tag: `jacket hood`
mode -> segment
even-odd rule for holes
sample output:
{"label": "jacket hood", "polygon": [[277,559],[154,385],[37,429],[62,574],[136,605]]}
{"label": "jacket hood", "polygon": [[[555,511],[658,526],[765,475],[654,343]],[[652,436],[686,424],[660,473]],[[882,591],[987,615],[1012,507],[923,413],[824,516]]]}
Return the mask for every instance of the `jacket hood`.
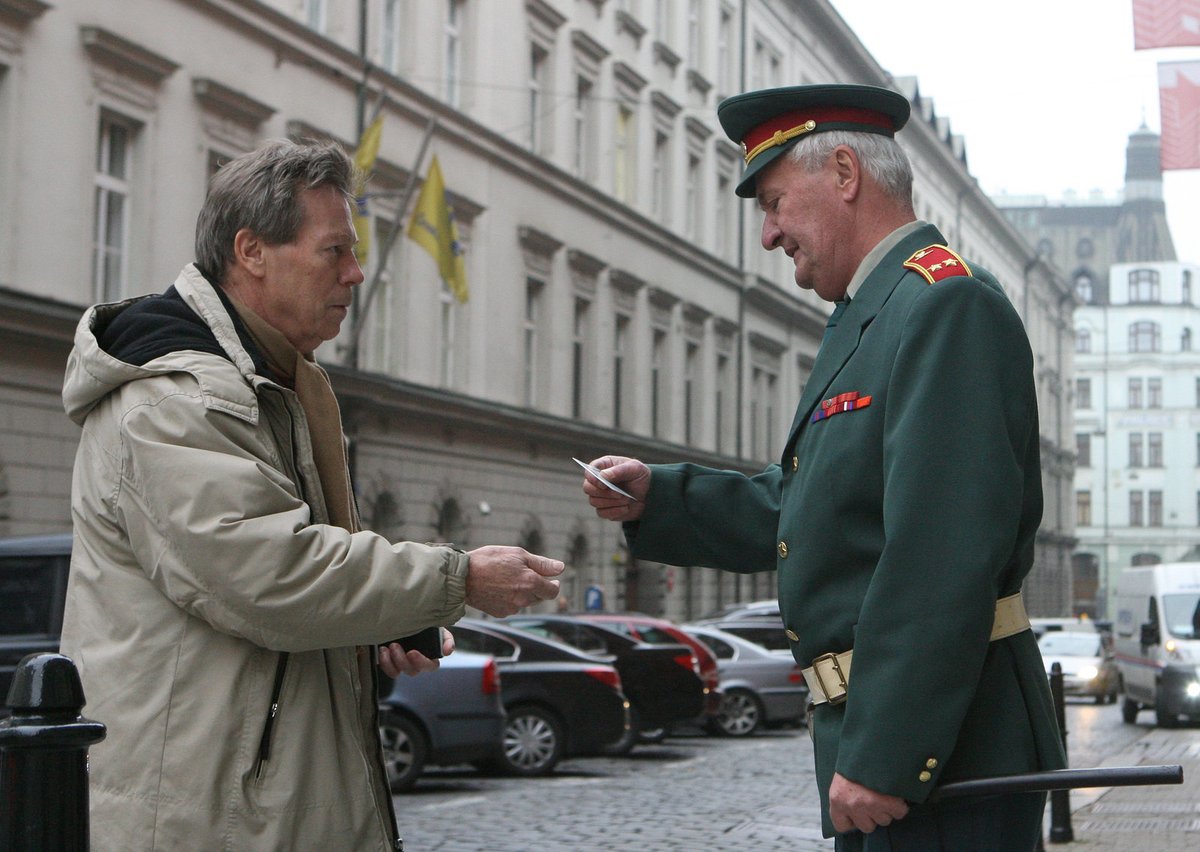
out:
{"label": "jacket hood", "polygon": [[[67,361],[62,401],[69,417],[79,426],[99,402],[129,381],[180,371],[193,374],[211,400],[224,402],[247,417],[256,417],[256,403],[252,387],[254,377],[268,375],[266,364],[225,295],[189,263],[165,293],[98,305],[87,310],[77,325],[73,349]],[[234,378],[228,365],[235,366],[240,377]]]}

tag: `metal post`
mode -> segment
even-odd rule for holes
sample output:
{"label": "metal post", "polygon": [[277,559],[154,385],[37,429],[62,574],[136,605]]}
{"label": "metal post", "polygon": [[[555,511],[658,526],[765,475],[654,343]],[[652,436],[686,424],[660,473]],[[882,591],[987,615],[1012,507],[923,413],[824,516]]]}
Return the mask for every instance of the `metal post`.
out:
{"label": "metal post", "polygon": [[80,716],[85,700],[78,672],[70,658],[57,654],[44,653],[25,656],[15,671],[7,700],[13,716],[0,722],[0,852],[28,852],[35,849],[50,852],[86,852],[90,844],[87,747],[105,738],[105,725]]}
{"label": "metal post", "polygon": [[[1069,790],[1055,790],[1050,793],[1051,807],[1051,824],[1049,837],[1050,843],[1065,843],[1074,841],[1070,810]],[[1067,729],[1065,723],[1065,712],[1063,692],[1063,676],[1061,666],[1058,662],[1053,662],[1049,679],[1057,719],[1063,742],[1064,754],[1067,750]]]}

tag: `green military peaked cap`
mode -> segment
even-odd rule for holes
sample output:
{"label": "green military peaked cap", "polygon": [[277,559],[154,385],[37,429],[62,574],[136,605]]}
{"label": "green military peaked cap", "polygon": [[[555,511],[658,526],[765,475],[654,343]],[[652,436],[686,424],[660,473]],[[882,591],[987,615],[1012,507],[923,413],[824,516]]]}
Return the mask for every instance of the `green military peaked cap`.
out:
{"label": "green military peaked cap", "polygon": [[801,138],[812,133],[837,130],[877,133],[891,137],[904,126],[910,114],[910,104],[903,95],[886,88],[853,84],[818,84],[758,90],[726,98],[718,105],[718,119],[729,138],[742,146],[746,167],[735,191],[738,196],[749,198],[756,196],[755,177],[757,173],[787,151]]}

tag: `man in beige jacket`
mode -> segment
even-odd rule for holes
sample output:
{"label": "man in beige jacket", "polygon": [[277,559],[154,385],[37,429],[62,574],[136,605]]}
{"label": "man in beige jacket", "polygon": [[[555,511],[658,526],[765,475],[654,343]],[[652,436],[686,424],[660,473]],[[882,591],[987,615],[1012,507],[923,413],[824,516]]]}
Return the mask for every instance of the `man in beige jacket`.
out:
{"label": "man in beige jacket", "polygon": [[389,540],[358,528],[336,399],[312,352],[337,334],[362,273],[352,251],[355,237],[348,204],[354,166],[337,146],[278,142],[227,163],[214,177],[197,224],[196,257],[164,294],[88,309],[78,327],[63,392],[67,412],[83,429],[73,481],[74,546],[61,649],[78,664],[92,716],[108,725],[108,738],[91,751],[92,840],[96,849],[401,849],[376,731],[375,646],[387,674],[428,670],[437,663],[389,641],[458,620],[468,604],[498,617],[557,595],[562,563],[510,547],[483,547],[473,551]]}

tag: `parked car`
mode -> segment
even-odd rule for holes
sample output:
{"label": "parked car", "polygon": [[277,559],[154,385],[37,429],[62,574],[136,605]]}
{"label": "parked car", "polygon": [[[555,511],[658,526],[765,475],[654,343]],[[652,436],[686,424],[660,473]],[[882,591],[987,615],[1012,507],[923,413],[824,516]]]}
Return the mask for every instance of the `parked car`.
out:
{"label": "parked car", "polygon": [[790,654],[791,645],[782,622],[778,617],[774,619],[763,617],[758,619],[711,622],[704,622],[708,625],[755,643],[770,651],[784,651]]}
{"label": "parked car", "polygon": [[655,645],[641,642],[608,627],[576,616],[528,614],[509,617],[504,623],[568,644],[587,653],[610,656],[621,678],[630,706],[631,733],[609,751],[624,754],[639,741],[657,742],[667,735],[673,725],[694,719],[702,714],[704,703],[704,688],[700,679],[695,655],[688,644]]}
{"label": "parked car", "polygon": [[746,601],[729,604],[716,611],[697,619],[692,623],[699,624],[705,624],[723,621],[739,621],[763,618],[774,620],[780,619],[780,611],[778,599],[765,599],[756,601]]}
{"label": "parked car", "polygon": [[[69,568],[72,537],[69,533],[20,537],[0,540],[0,706],[7,706],[7,697],[14,671],[21,660],[29,654],[58,651]],[[8,715],[5,708],[0,714]]]}
{"label": "parked car", "polygon": [[379,727],[388,779],[394,792],[405,792],[413,787],[427,765],[452,765],[482,760],[492,756],[504,730],[505,713],[501,698],[501,683],[497,663],[492,656],[458,649],[451,655],[441,660],[439,669],[416,677],[380,678],[380,706]]}
{"label": "parked car", "polygon": [[720,679],[717,660],[712,652],[704,643],[697,640],[672,621],[638,613],[589,613],[579,613],[581,617],[615,629],[639,641],[651,644],[687,644],[697,657],[700,676],[704,686],[705,696],[702,723],[706,722],[720,711],[721,705]]}
{"label": "parked car", "polygon": [[1039,617],[1030,619],[1031,628],[1038,640],[1048,632],[1064,631],[1071,632],[1097,632],[1097,626],[1095,622],[1087,618],[1073,617]]}
{"label": "parked car", "polygon": [[622,679],[609,659],[595,657],[565,644],[498,622],[467,618],[451,627],[458,649],[493,655],[501,675],[501,698],[506,714],[503,733],[490,756],[475,762],[480,766],[522,776],[540,776],[550,774],[563,757],[599,753],[622,738],[629,726],[628,701],[622,689]]}
{"label": "parked car", "polygon": [[1063,695],[1092,696],[1097,704],[1115,703],[1121,690],[1121,679],[1111,652],[1106,648],[1100,633],[1093,631],[1052,630],[1044,633],[1038,643],[1048,675],[1054,662],[1059,662],[1063,676]]}
{"label": "parked car", "polygon": [[804,721],[809,692],[799,666],[789,652],[769,651],[759,645],[710,625],[684,625],[683,629],[710,648],[717,657],[722,689],[722,707],[709,727],[730,736],[748,736],[764,726],[800,723]]}

